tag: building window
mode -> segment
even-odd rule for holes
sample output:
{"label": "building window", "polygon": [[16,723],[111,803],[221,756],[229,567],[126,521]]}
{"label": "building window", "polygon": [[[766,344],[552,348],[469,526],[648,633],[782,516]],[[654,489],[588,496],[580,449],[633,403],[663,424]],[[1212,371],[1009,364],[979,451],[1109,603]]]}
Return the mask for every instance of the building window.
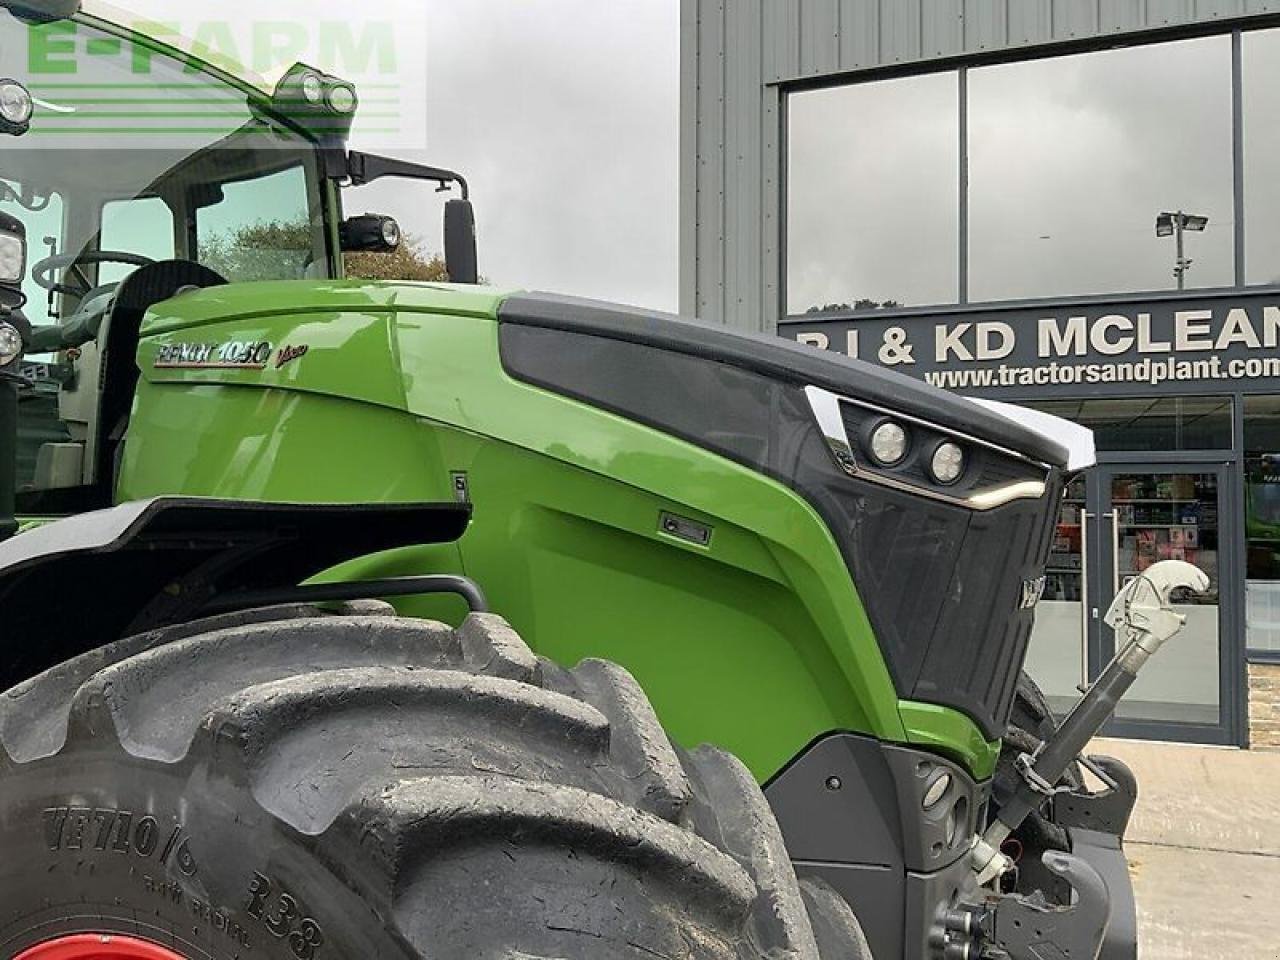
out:
{"label": "building window", "polygon": [[[1185,276],[1186,288],[1229,286],[1233,281],[1233,188],[1230,36],[1222,36],[972,69],[968,72],[969,296],[978,301],[1175,289],[1175,240],[1155,236],[1157,214],[1181,211],[1209,217],[1205,231],[1185,234],[1186,256],[1194,261]],[[1280,72],[1273,66],[1272,82],[1280,82]]]}
{"label": "building window", "polygon": [[1249,651],[1280,657],[1280,396],[1246,398],[1244,406],[1244,457],[1247,552],[1246,571],[1246,640]]}
{"label": "building window", "polygon": [[800,315],[818,309],[955,303],[958,297],[959,193],[959,99],[957,74],[945,73],[799,93],[789,97],[787,312]]}
{"label": "building window", "polygon": [[1280,154],[1280,60],[1280,29],[1245,33],[1242,37],[1242,103],[1244,118],[1243,136],[1245,167],[1244,197],[1247,208],[1244,251],[1247,283],[1280,285],[1280,180],[1277,176],[1276,159]]}
{"label": "building window", "polygon": [[1157,236],[1157,217],[1184,213],[1182,286],[1190,290],[1234,287],[1240,270],[1251,284],[1280,282],[1280,180],[1272,172],[1280,135],[1280,28],[1242,34],[1247,205],[1245,261],[1237,262],[1236,233],[1237,184],[1233,160],[1232,37],[1227,34],[794,92],[788,96],[786,307],[790,317],[814,311],[903,306],[931,306],[1070,296],[1141,293],[1179,289],[1176,231]]}
{"label": "building window", "polygon": [[1115,398],[1078,400],[1018,401],[1024,405],[1078,423],[1093,430],[1096,447],[1101,451],[1136,451],[1169,452],[1193,450],[1231,450],[1233,446],[1233,410],[1231,397],[1165,397],[1161,398]]}

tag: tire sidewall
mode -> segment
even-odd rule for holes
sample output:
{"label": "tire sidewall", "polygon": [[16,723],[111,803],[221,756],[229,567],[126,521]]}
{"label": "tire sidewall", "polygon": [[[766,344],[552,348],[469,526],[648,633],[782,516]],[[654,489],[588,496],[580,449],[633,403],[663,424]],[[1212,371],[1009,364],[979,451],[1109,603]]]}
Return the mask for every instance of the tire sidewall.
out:
{"label": "tire sidewall", "polygon": [[158,764],[118,753],[68,750],[58,756],[0,770],[0,958],[14,957],[33,945],[73,933],[96,932],[125,934],[160,944],[192,960],[325,960],[350,956],[400,957],[404,955],[373,910],[342,883],[317,859],[314,840],[291,833],[229,782],[209,782],[196,764]]}

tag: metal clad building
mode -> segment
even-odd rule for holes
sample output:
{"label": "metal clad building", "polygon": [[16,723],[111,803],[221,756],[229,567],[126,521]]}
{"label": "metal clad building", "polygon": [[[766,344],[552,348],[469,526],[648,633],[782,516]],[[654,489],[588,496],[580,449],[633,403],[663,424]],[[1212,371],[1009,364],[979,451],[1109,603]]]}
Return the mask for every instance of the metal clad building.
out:
{"label": "metal clad building", "polygon": [[1113,733],[1228,744],[1279,743],[1280,677],[1280,0],[682,0],[680,309],[686,314],[842,352],[971,396],[1013,401],[1082,422],[1096,431],[1102,463],[1072,485],[1063,507],[1027,666],[1060,704],[1110,659],[1115,642],[1096,614],[1125,580],[1159,559],[1188,559],[1211,572],[1212,595],[1188,606],[1187,635],[1131,694]]}
{"label": "metal clad building", "polygon": [[1233,22],[1280,14],[1280,0],[682,0],[681,196],[680,311],[748,330],[774,330],[781,315],[783,226],[784,88],[885,71],[931,69],[956,58],[1040,55],[1109,40],[1133,41],[1147,34],[1177,36],[1224,29]]}

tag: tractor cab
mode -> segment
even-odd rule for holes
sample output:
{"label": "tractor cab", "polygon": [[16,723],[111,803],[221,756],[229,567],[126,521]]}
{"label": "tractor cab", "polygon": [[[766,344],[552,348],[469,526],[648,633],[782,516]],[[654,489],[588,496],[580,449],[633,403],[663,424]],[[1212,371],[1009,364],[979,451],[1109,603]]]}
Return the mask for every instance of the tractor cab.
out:
{"label": "tractor cab", "polygon": [[[446,204],[446,247],[451,273],[461,282],[475,281],[474,229],[464,179],[450,171],[347,151],[346,142],[359,99],[352,85],[299,63],[269,89],[61,2],[57,11],[33,13],[41,4],[0,2],[0,49],[27,50],[56,38],[76,64],[73,85],[33,70],[0,84],[0,281],[3,322],[15,333],[0,339],[0,407],[18,407],[0,414],[0,430],[17,428],[16,443],[0,443],[0,537],[13,530],[13,515],[53,516],[109,505],[138,375],[135,357],[142,318],[155,304],[202,288],[259,281],[327,281],[343,277],[343,251],[390,251],[400,243],[399,228],[392,219],[371,214],[343,220],[341,188],[392,175],[461,188],[462,198]],[[146,106],[106,92],[128,89],[138,62],[148,63]],[[90,54],[119,48],[118,55]]]}

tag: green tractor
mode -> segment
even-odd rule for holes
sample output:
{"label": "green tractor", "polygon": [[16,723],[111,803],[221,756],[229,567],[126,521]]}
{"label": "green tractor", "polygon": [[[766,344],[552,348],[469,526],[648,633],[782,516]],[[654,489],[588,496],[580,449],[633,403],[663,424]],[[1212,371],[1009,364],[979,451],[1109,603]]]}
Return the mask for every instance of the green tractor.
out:
{"label": "green tractor", "polygon": [[[1060,727],[1021,671],[1069,454],[1046,430],[887,372],[791,344],[601,303],[478,287],[474,222],[465,180],[451,171],[354,152],[344,143],[357,100],[351,86],[299,63],[269,90],[61,1],[1,0],[0,50],[19,50],[41,31],[58,31],[90,85],[122,84],[139,58],[180,115],[193,85],[220,106],[194,144],[110,139],[91,152],[52,142],[94,122],[9,59],[0,98],[0,621],[0,955],[25,960],[264,958],[801,958],[1134,957],[1134,910],[1121,841],[1137,787],[1118,761],[1079,757],[1144,659],[1177,626],[1161,618],[1175,579],[1135,582],[1114,621],[1132,640]],[[343,251],[394,248],[399,230],[389,217],[343,215],[343,189],[390,176],[460,191],[444,208],[449,285],[343,280]],[[1082,763],[1103,783],[1084,787]]]}

